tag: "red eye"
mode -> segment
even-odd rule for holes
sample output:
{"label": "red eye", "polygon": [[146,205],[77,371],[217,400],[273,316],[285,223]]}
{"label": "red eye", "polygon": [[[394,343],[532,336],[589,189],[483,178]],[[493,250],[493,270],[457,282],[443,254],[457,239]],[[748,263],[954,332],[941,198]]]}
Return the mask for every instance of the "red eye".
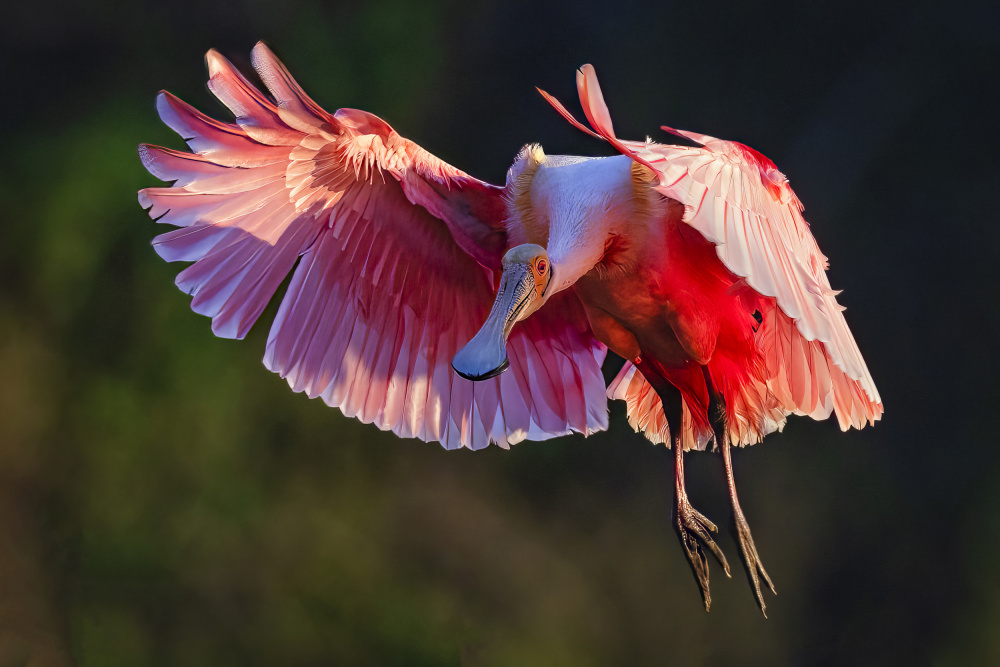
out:
{"label": "red eye", "polygon": [[537,262],[537,269],[540,274],[544,274],[546,270],[547,266],[547,264],[545,260],[541,260]]}

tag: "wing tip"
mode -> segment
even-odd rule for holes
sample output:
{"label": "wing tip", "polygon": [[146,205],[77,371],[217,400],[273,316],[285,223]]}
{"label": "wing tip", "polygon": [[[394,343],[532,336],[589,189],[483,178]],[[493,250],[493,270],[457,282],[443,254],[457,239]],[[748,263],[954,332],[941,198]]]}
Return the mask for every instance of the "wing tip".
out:
{"label": "wing tip", "polygon": [[272,49],[263,40],[259,40],[255,45],[251,51],[251,64],[253,68],[259,72],[262,67],[268,67],[277,62],[277,58]]}
{"label": "wing tip", "polygon": [[214,78],[216,74],[223,70],[230,65],[229,61],[217,50],[215,48],[211,48],[206,52],[205,57],[206,66],[209,72],[210,78]]}
{"label": "wing tip", "polygon": [[163,122],[168,124],[167,117],[173,111],[174,101],[179,99],[167,90],[161,90],[157,94],[155,98],[155,104],[157,112]]}

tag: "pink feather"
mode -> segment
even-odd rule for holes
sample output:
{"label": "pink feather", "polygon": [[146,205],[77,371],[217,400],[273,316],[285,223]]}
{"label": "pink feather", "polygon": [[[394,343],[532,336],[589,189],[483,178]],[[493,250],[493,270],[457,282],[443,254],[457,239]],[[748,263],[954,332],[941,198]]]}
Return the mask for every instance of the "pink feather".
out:
{"label": "pink feather", "polygon": [[213,332],[224,337],[243,338],[290,271],[293,275],[268,337],[264,363],[298,390],[400,436],[439,441],[447,447],[481,448],[493,441],[505,447],[526,438],[543,439],[575,431],[590,433],[608,426],[600,369],[606,349],[594,339],[576,296],[563,294],[511,334],[510,362],[515,371],[475,385],[455,374],[449,361],[482,323],[493,299],[493,279],[506,246],[504,190],[468,176],[395,133],[385,121],[363,111],[343,109],[330,116],[307,97],[272,53],[259,43],[251,61],[275,99],[261,93],[215,51],[208,52],[209,89],[235,114],[235,125],[212,120],[165,92],[156,102],[163,120],[186,140],[194,153],[141,145],[140,157],[149,171],[173,186],[141,190],[140,203],[159,221],[180,227],[155,238],[154,247],[166,260],[194,262],[178,275],[177,285],[192,296],[192,309],[213,318]]}

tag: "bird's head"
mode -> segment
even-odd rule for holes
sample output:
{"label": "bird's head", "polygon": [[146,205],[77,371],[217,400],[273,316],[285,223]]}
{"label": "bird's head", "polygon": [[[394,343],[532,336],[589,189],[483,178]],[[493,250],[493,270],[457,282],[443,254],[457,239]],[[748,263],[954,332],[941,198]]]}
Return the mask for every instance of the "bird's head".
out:
{"label": "bird's head", "polygon": [[502,262],[502,274],[498,292],[489,316],[477,334],[457,353],[452,362],[452,366],[459,375],[470,380],[484,380],[500,374],[510,365],[506,352],[506,342],[514,325],[532,314],[544,303],[552,272],[547,252],[540,245],[524,244],[513,248],[506,253]]}

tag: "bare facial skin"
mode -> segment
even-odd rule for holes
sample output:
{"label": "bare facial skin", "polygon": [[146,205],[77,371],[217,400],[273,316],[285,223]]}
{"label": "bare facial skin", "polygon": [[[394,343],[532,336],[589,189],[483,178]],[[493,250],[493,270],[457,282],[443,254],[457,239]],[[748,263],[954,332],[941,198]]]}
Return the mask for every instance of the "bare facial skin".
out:
{"label": "bare facial skin", "polygon": [[503,271],[497,296],[488,318],[474,338],[457,353],[452,363],[454,370],[464,378],[475,381],[488,379],[502,373],[509,365],[505,345],[514,325],[534,313],[544,302],[543,296],[551,278],[551,270],[546,250],[534,244],[525,244],[509,250],[503,260]]}

